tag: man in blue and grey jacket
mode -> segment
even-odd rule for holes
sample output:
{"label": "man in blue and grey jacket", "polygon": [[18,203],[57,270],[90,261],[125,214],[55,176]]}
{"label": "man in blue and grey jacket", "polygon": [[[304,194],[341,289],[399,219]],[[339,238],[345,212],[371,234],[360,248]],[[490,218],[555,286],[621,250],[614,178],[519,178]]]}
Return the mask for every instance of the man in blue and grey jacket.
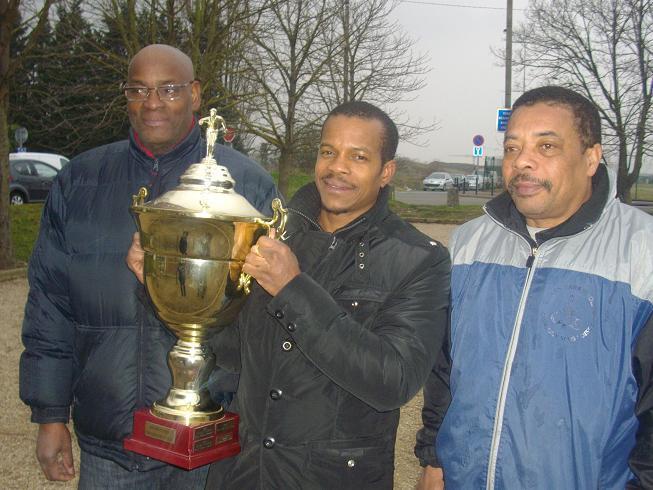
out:
{"label": "man in blue and grey jacket", "polygon": [[[131,197],[144,185],[151,199],[177,186],[179,177],[191,164],[200,161],[207,150],[194,114],[200,107],[200,88],[189,57],[169,45],[149,45],[136,54],[129,65],[127,82],[123,86],[131,128],[129,139],[94,149],[75,158],[57,176],[44,209],[39,236],[31,259],[29,273],[30,289],[23,328],[24,351],[20,363],[20,396],[32,410],[32,421],[39,424],[37,455],[47,479],[63,481],[74,478],[70,434],[66,426],[71,409],[81,453],[80,489],[165,488],[203,489],[208,467],[187,471],[123,450],[123,439],[131,433],[134,412],[163,397],[172,382],[166,359],[176,338],[140,302],[135,291],[140,287],[124,261],[136,227],[130,212]],[[277,195],[272,179],[261,167],[238,152],[218,144],[214,152],[216,160],[227,167],[236,181],[235,189],[264,214],[271,215],[270,202]]]}
{"label": "man in blue and grey jacket", "polygon": [[504,140],[503,175],[507,192],[487,203],[484,216],[459,227],[452,240],[452,309],[450,342],[433,369],[425,390],[424,427],[417,435],[416,454],[425,468],[418,488],[500,488],[593,489],[653,488],[653,217],[616,200],[614,174],[603,164],[599,114],[596,107],[578,93],[559,87],[543,87],[526,92],[515,102]]}

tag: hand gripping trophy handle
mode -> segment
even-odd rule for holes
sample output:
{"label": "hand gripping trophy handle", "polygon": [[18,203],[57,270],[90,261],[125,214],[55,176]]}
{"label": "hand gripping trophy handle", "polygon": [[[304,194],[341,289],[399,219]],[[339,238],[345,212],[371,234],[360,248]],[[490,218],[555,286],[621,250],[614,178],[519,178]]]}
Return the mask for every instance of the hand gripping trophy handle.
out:
{"label": "hand gripping trophy handle", "polygon": [[[257,218],[256,222],[264,226],[268,232],[268,236],[272,235],[270,230],[275,229],[275,238],[280,239],[284,232],[287,222],[288,214],[287,209],[283,207],[281,200],[279,198],[275,198],[272,202],[273,216],[269,221]],[[241,272],[237,288],[240,292],[242,289],[247,296],[250,292],[250,287],[252,276],[249,274]]]}

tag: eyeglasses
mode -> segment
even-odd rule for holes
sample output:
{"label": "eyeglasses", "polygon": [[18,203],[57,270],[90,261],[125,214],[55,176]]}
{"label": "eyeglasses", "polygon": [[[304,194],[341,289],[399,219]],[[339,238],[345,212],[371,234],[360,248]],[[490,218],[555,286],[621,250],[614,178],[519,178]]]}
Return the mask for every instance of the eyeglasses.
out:
{"label": "eyeglasses", "polygon": [[129,102],[142,102],[147,100],[152,91],[156,91],[160,100],[163,101],[173,101],[180,98],[184,88],[193,83],[193,80],[182,84],[168,84],[155,87],[149,87],[133,85],[129,85],[125,82],[121,84],[121,89]]}

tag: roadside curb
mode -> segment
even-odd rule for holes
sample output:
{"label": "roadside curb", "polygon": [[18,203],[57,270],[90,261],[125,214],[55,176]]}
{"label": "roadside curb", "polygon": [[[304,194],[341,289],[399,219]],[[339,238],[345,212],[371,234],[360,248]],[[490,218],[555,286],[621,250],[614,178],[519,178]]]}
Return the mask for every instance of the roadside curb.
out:
{"label": "roadside curb", "polygon": [[3,282],[15,279],[22,278],[27,278],[27,266],[22,266],[24,267],[20,267],[12,269],[0,270],[0,282]]}
{"label": "roadside curb", "polygon": [[400,216],[405,220],[410,223],[419,223],[434,224],[457,225],[463,224],[465,222],[457,219],[446,219],[430,218],[408,217]]}

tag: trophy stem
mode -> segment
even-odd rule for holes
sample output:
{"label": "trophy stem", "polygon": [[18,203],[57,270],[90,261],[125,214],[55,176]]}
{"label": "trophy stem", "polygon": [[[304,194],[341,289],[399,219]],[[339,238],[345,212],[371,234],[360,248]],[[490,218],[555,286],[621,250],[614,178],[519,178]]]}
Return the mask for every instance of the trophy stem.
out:
{"label": "trophy stem", "polygon": [[172,373],[173,383],[165,398],[155,403],[152,409],[152,414],[165,419],[180,422],[188,426],[199,423],[218,420],[223,416],[224,409],[212,400],[208,391],[204,386],[215,365],[215,357],[209,348],[198,341],[178,339],[168,355],[168,363]]}

